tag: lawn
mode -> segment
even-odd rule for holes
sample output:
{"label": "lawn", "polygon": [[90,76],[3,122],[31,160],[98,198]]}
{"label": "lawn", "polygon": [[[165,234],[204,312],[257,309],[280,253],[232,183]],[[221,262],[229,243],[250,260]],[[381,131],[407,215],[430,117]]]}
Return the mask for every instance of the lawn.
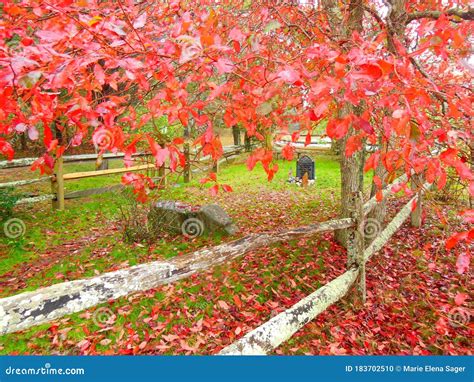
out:
{"label": "lawn", "polygon": [[[212,354],[292,305],[341,273],[345,269],[346,251],[334,241],[332,232],[308,239],[295,240],[260,249],[231,262],[171,284],[128,296],[18,333],[0,336],[0,354]],[[174,257],[234,238],[202,236],[191,240],[183,236],[158,238],[151,244],[144,242],[128,243],[123,241],[120,225],[120,209],[130,204],[130,199],[120,193],[109,193],[66,202],[66,211],[52,211],[49,203],[16,209],[14,216],[23,220],[28,230],[19,241],[1,237],[0,295],[4,297],[60,282],[88,277],[137,264]],[[414,352],[433,354],[456,352],[450,348],[454,341],[465,347],[468,340],[462,329],[442,336],[437,331],[439,307],[433,305],[452,303],[452,294],[433,286],[429,278],[417,278],[416,274],[426,274],[430,262],[436,263],[461,285],[465,285],[464,278],[450,271],[447,265],[453,260],[440,257],[433,259],[414,251],[406,239],[415,233],[408,227],[395,236],[394,246],[372,263],[373,270],[368,274],[369,296],[367,308],[355,312],[347,301],[343,300],[324,313],[276,350],[276,354],[414,354],[408,340],[402,341],[392,334],[413,323],[414,306],[427,317],[423,324],[414,324],[412,331],[424,341]],[[332,156],[320,154],[316,157],[316,183],[313,187],[302,188],[286,183],[290,170],[294,172],[295,162],[278,161],[280,169],[271,183],[260,166],[249,172],[242,160],[220,166],[219,181],[231,185],[234,191],[212,198],[197,176],[188,185],[181,182],[150,195],[150,203],[157,200],[182,200],[196,204],[217,203],[225,208],[241,229],[235,239],[248,233],[267,231],[327,220],[337,216],[340,184],[339,164]],[[120,176],[86,179],[67,184],[70,191],[116,183]],[[421,246],[439,242],[438,234],[427,234],[417,239]],[[406,283],[401,289],[377,278],[385,271],[394,284],[402,276]],[[67,172],[91,170],[91,163],[67,164]],[[385,322],[386,306],[395,303],[390,314],[398,318],[389,325]],[[429,291],[429,298],[416,302],[419,288]],[[382,322],[389,330],[382,337],[378,329]],[[364,324],[360,333],[354,329],[361,320]],[[381,284],[385,287],[390,293],[378,293]],[[365,183],[368,189],[371,177],[367,174]],[[441,279],[435,285],[445,285],[446,281]],[[111,166],[120,166],[120,161],[114,161]]]}
{"label": "lawn", "polygon": [[[120,218],[120,208],[130,205],[130,197],[125,193],[118,191],[81,199],[67,200],[65,211],[52,211],[48,201],[37,205],[16,207],[14,217],[25,221],[26,234],[18,239],[10,239],[2,235],[0,239],[1,258],[0,269],[0,296],[7,296],[20,290],[28,290],[66,280],[92,276],[105,271],[161,258],[168,258],[206,244],[218,243],[222,238],[203,237],[191,242],[181,237],[171,243],[164,238],[149,246],[138,243],[130,245],[121,241]],[[252,227],[256,229],[261,228],[253,215],[262,211],[269,205],[274,209],[284,210],[290,219],[284,225],[294,225],[312,222],[314,216],[306,212],[323,207],[328,203],[333,209],[340,181],[338,171],[339,163],[330,156],[319,155],[316,164],[317,179],[315,185],[305,190],[285,182],[291,169],[294,173],[295,162],[279,161],[280,170],[272,182],[268,182],[263,169],[258,167],[249,173],[244,163],[220,166],[219,181],[231,185],[235,193],[220,195],[214,200],[199,182],[200,175],[196,175],[190,184],[179,182],[165,190],[151,193],[149,203],[160,199],[175,200],[185,200],[190,203],[201,204],[217,202],[226,204],[244,233]],[[120,175],[112,175],[66,182],[66,192],[115,184],[120,181]],[[90,171],[94,166],[91,162],[65,164],[66,172]],[[38,194],[48,191],[47,185],[29,185],[20,191]],[[110,163],[111,168],[121,167],[121,160],[115,160]],[[24,272],[30,272],[27,278],[12,280]],[[265,199],[266,205],[261,204],[261,194],[271,195]],[[266,222],[264,229],[271,229],[275,222]]]}

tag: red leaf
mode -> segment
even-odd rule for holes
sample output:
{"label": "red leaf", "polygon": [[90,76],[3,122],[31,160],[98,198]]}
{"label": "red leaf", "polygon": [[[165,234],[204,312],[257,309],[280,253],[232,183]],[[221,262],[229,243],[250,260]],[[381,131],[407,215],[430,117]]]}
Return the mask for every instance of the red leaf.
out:
{"label": "red leaf", "polygon": [[292,84],[296,82],[300,78],[300,74],[298,72],[291,68],[287,68],[286,70],[281,71],[278,73],[278,77],[288,84]]}
{"label": "red leaf", "polygon": [[224,185],[221,185],[222,189],[226,192],[233,192],[233,190],[231,186],[226,184],[222,184]]}
{"label": "red leaf", "polygon": [[470,259],[470,254],[467,252],[458,256],[456,263],[457,272],[460,274],[462,274],[468,270],[469,269]]}
{"label": "red leaf", "polygon": [[236,124],[237,120],[235,119],[231,110],[229,109],[228,108],[224,114],[224,123],[225,123],[227,127],[232,127]]}
{"label": "red leaf", "polygon": [[0,138],[0,153],[5,156],[8,160],[12,160],[14,156],[14,151],[11,145],[2,138]]}
{"label": "red leaf", "polygon": [[468,295],[465,293],[457,293],[455,298],[455,302],[457,306],[463,305],[464,301],[468,299]]}
{"label": "red leaf", "polygon": [[464,163],[460,161],[456,161],[453,165],[454,169],[455,168],[461,179],[471,180],[473,179],[473,175],[471,171],[468,166]]}
{"label": "red leaf", "polygon": [[383,187],[382,186],[382,181],[379,176],[375,175],[373,177],[373,183],[379,188]]}
{"label": "red leaf", "polygon": [[375,170],[376,166],[377,167],[380,157],[380,153],[378,152],[374,152],[376,153],[371,154],[369,158],[367,160],[364,167],[364,172],[366,172],[370,170],[371,169]]}
{"label": "red leaf", "polygon": [[362,149],[362,136],[358,135],[353,135],[355,136],[350,136],[347,140],[345,153],[347,157],[351,157],[353,154]]}
{"label": "red leaf", "polygon": [[210,188],[209,191],[211,195],[212,196],[214,197],[218,195],[219,186],[216,184]]}
{"label": "red leaf", "polygon": [[450,236],[446,242],[445,246],[447,250],[449,250],[456,246],[458,242],[467,238],[468,237],[468,233],[467,231],[465,232],[456,233]]}
{"label": "red leaf", "polygon": [[293,159],[294,155],[294,148],[289,144],[288,144],[284,146],[282,150],[282,156],[286,159],[290,161]]}
{"label": "red leaf", "polygon": [[447,176],[446,172],[442,169],[441,170],[440,169],[441,173],[437,182],[437,186],[438,190],[439,190],[443,189],[446,184],[447,180]]}
{"label": "red leaf", "polygon": [[229,35],[229,39],[241,43],[246,39],[246,35],[239,29],[236,27],[235,27],[230,31]]}
{"label": "red leaf", "polygon": [[105,74],[103,69],[101,65],[97,64],[94,67],[94,74],[95,78],[100,85],[103,85],[105,82]]}
{"label": "red leaf", "polygon": [[369,122],[365,119],[360,117],[356,117],[356,122],[358,127],[368,134],[372,134],[374,133],[374,129]]}
{"label": "red leaf", "polygon": [[147,137],[151,152],[155,159],[156,165],[157,167],[161,167],[163,165],[170,154],[169,150],[167,148],[163,148],[154,141],[152,137],[148,136]]}
{"label": "red leaf", "polygon": [[326,128],[327,134],[330,138],[335,139],[340,139],[344,137],[347,133],[349,128],[350,118],[351,117],[346,116],[345,118],[341,119],[331,119],[328,123]]}
{"label": "red leaf", "polygon": [[316,115],[314,110],[312,108],[308,113],[309,119],[314,122],[316,122],[320,120],[321,119],[321,115],[318,116]]}
{"label": "red leaf", "polygon": [[133,28],[138,29],[143,28],[141,27],[145,26],[147,15],[146,11],[139,16],[136,18],[133,24]]}
{"label": "red leaf", "polygon": [[364,65],[360,65],[358,70],[351,72],[351,77],[354,79],[360,79],[370,81],[376,80],[380,78],[383,74],[382,70],[378,65],[370,64],[362,64]]}
{"label": "red leaf", "polygon": [[471,210],[466,210],[459,213],[459,215],[463,217],[464,221],[470,224],[474,223],[474,209],[469,209]]}
{"label": "red leaf", "polygon": [[188,112],[186,110],[182,109],[178,112],[178,116],[183,126],[188,126]]}
{"label": "red leaf", "polygon": [[217,303],[220,308],[225,310],[229,310],[229,306],[225,301],[221,300],[220,299]]}
{"label": "red leaf", "polygon": [[214,64],[217,69],[218,73],[219,74],[230,73],[233,71],[234,65],[229,59],[225,58],[219,58]]}
{"label": "red leaf", "polygon": [[240,308],[242,307],[242,301],[240,299],[238,295],[234,295],[233,298],[234,301],[237,307]]}

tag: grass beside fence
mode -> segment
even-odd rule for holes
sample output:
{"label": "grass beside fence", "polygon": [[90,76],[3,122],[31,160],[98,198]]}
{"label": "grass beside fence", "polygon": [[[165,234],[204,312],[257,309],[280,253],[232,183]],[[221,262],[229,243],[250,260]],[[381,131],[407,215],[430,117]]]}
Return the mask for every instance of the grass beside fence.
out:
{"label": "grass beside fence", "polygon": [[[122,241],[118,223],[120,219],[120,209],[130,201],[117,191],[80,199],[66,200],[66,209],[62,211],[51,210],[49,202],[15,207],[14,217],[25,221],[26,234],[17,240],[0,235],[0,281],[17,267],[50,261],[55,262],[43,273],[32,274],[26,281],[25,290],[31,290],[43,285],[62,281],[67,278],[87,277],[110,269],[116,264],[126,261],[130,265],[161,258],[167,258],[213,242],[213,238],[200,238],[191,242],[182,237],[171,241],[176,245],[160,239],[154,246],[127,244]],[[196,176],[188,185],[181,182],[169,186],[165,191],[155,191],[150,194],[150,201],[161,199],[180,200],[195,204],[218,203],[228,207],[230,215],[236,218],[239,225],[252,227],[257,220],[251,215],[261,213],[267,203],[273,208],[287,208],[284,212],[294,220],[294,225],[310,223],[314,212],[324,204],[334,209],[338,202],[338,192],[340,185],[339,164],[333,157],[324,155],[316,157],[316,185],[303,189],[286,182],[290,170],[295,171],[295,162],[277,161],[280,168],[272,182],[268,182],[267,176],[259,164],[252,172],[247,170],[245,163],[222,165],[218,175],[219,182],[231,185],[235,192],[229,194],[223,193],[213,199],[199,180],[202,175]],[[121,174],[101,177],[89,178],[66,182],[67,190],[72,191],[120,183]],[[93,163],[66,163],[66,172],[88,171],[93,167]],[[114,160],[109,162],[112,169],[122,166],[122,160]],[[88,266],[81,272],[76,272],[78,266],[90,259]],[[5,296],[11,294],[9,287],[0,289],[0,295]],[[50,259],[50,254],[56,251],[60,254],[58,259]],[[274,225],[270,224],[259,229],[273,229]],[[108,256],[98,254],[104,247]],[[22,175],[17,168],[18,177]],[[73,251],[73,257],[67,254]],[[370,179],[367,175],[367,185]]]}

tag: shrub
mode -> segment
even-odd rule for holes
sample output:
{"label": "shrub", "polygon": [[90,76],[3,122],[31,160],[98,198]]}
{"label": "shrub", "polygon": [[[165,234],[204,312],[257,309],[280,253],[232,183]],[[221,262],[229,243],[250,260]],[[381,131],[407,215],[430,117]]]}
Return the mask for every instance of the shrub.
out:
{"label": "shrub", "polygon": [[14,207],[17,202],[22,196],[14,193],[14,188],[11,187],[7,188],[0,188],[0,222],[8,219],[12,216]]}
{"label": "shrub", "polygon": [[145,242],[149,243],[152,242],[152,236],[149,231],[147,221],[148,206],[137,201],[136,197],[130,188],[126,188],[122,190],[118,199],[120,215],[120,224],[124,241],[130,243],[141,242]]}

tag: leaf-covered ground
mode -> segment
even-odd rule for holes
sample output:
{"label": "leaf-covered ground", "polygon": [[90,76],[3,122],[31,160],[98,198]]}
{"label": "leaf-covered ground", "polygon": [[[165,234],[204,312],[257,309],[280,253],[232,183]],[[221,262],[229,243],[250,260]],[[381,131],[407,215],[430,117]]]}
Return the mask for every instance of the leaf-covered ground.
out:
{"label": "leaf-covered ground", "polygon": [[[309,239],[297,240],[261,249],[234,261],[173,284],[122,298],[48,324],[0,337],[0,354],[213,354],[300,300],[344,271],[346,253],[334,240],[331,232]],[[366,306],[359,306],[347,298],[330,308],[275,351],[276,354],[471,354],[470,291],[471,274],[456,274],[456,253],[469,250],[461,244],[448,254],[444,248],[444,240],[449,234],[447,227],[428,211],[422,230],[410,228],[406,223],[385,248],[367,264],[368,299]],[[0,293],[3,297],[63,281],[77,279],[136,264],[175,256],[231,239],[206,237],[190,240],[184,237],[162,238],[151,245],[144,243],[128,244],[122,241],[118,219],[120,203],[116,195],[103,195],[68,203],[66,212],[51,212],[48,205],[15,211],[15,216],[25,220],[27,231],[22,240],[1,239]],[[311,188],[301,190],[284,182],[293,163],[280,163],[282,168],[273,183],[267,183],[261,170],[248,173],[243,164],[224,167],[219,177],[234,188],[234,192],[222,194],[213,200],[196,180],[188,186],[180,185],[167,191],[166,198],[185,200],[199,204],[214,202],[221,204],[242,228],[238,235],[300,225],[337,217],[339,179],[338,164],[331,157],[321,156],[317,160],[317,185]],[[401,206],[402,199],[391,203],[391,215]]]}

